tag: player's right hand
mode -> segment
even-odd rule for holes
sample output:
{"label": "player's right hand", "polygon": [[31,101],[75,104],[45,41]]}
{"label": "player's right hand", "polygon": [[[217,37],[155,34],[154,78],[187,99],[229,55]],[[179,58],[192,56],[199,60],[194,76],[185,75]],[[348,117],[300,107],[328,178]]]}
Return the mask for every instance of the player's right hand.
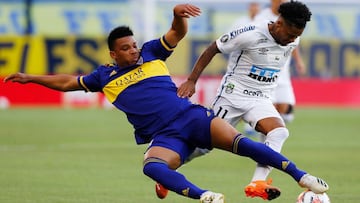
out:
{"label": "player's right hand", "polygon": [[187,80],[187,81],[183,83],[179,86],[177,91],[177,95],[182,98],[191,97],[195,92],[195,82],[190,80]]}

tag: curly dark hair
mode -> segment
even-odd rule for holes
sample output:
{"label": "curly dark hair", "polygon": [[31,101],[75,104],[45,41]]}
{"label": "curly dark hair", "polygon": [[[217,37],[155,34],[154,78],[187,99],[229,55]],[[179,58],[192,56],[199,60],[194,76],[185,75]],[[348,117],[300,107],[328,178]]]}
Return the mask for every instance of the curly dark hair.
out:
{"label": "curly dark hair", "polygon": [[278,10],[278,11],[285,21],[291,25],[292,25],[300,29],[305,28],[307,22],[310,21],[312,13],[310,11],[308,7],[304,4],[298,1],[291,0],[290,2],[286,2],[281,4]]}
{"label": "curly dark hair", "polygon": [[114,43],[116,39],[128,36],[133,36],[133,31],[127,26],[120,26],[115,28],[110,32],[110,33],[107,40],[109,50],[113,51],[114,47]]}

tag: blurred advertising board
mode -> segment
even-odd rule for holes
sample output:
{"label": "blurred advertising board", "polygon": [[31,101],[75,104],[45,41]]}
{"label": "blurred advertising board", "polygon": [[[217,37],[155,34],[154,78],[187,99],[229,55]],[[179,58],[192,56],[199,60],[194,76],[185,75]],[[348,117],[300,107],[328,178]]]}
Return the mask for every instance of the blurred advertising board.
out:
{"label": "blurred advertising board", "polygon": [[[58,73],[79,74],[89,73],[95,69],[100,64],[111,63],[105,38],[87,37],[79,37],[69,36],[65,38],[61,37],[24,36],[0,37],[0,76],[4,76],[16,72],[23,72],[35,74],[54,74]],[[306,77],[335,78],[339,77],[350,78],[355,78],[360,76],[360,41],[342,41],[334,39],[332,40],[303,40],[301,44],[301,50],[306,66]],[[201,53],[211,41],[202,39],[191,39],[185,38],[179,45],[175,52],[167,61],[169,68],[173,75],[184,75],[189,73],[196,60]],[[227,56],[219,54],[214,59],[204,73],[206,75],[220,75],[226,70]],[[296,78],[296,71],[292,74]]]}
{"label": "blurred advertising board", "polygon": [[[30,0],[26,1],[14,0],[10,1],[0,0],[1,5],[0,10],[0,35],[20,35],[24,34],[27,26],[26,21],[27,12],[25,2],[32,2],[31,6],[29,10],[29,15],[31,18],[31,34],[53,36],[75,35],[88,36],[98,36],[105,35],[114,27],[120,25],[131,25],[140,38],[145,36],[149,29],[144,32],[144,28],[154,29],[154,35],[158,36],[166,32],[171,24],[172,16],[172,9],[175,4],[180,2],[174,1],[136,0],[102,0],[93,1],[78,0],[74,1],[66,0],[61,1],[57,0]],[[318,39],[331,38],[353,40],[360,38],[360,2],[356,1],[306,1],[313,14],[312,19],[309,23],[303,35],[303,38]],[[235,1],[220,1],[193,1],[203,10],[202,15],[189,21],[189,35],[192,37],[209,37],[213,38],[222,35],[237,18],[246,15],[248,0],[241,3],[235,3]],[[267,6],[267,0],[260,1],[263,7]]]}
{"label": "blurred advertising board", "polygon": [[[92,107],[112,108],[101,93],[85,93],[84,91],[66,92],[59,92],[34,84],[21,85],[16,83],[7,82],[0,85],[0,110],[6,108],[24,106],[48,106],[69,108]],[[310,78],[304,79],[293,79],[293,87],[296,95],[297,105],[304,106],[319,106],[342,107],[353,107],[360,108],[360,80],[354,79],[335,79],[331,80]],[[190,98],[193,102],[205,105],[210,106],[216,94],[216,92],[221,80],[221,76],[207,77],[206,76],[199,79],[196,86],[196,93]],[[187,79],[183,76],[174,76],[173,80],[178,85]]]}

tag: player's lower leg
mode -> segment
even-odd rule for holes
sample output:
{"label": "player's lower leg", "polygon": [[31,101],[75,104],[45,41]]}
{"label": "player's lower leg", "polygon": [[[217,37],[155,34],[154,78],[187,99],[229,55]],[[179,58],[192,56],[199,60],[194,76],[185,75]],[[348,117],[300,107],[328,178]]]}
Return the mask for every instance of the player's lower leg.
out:
{"label": "player's lower leg", "polygon": [[[189,162],[195,158],[205,155],[211,151],[209,149],[199,148],[195,148],[194,152],[185,160],[185,163]],[[168,189],[164,187],[164,186],[159,183],[156,183],[155,186],[155,190],[156,194],[160,199],[164,199],[167,195],[168,193]]]}
{"label": "player's lower leg", "polygon": [[[289,135],[289,131],[284,127],[278,127],[280,128],[276,128],[271,131],[265,136],[260,136],[265,139],[262,141],[276,152],[280,152],[284,143],[288,137]],[[272,169],[272,167],[261,164],[257,164],[252,180],[253,181],[266,180]]]}
{"label": "player's lower leg", "polygon": [[[258,163],[255,169],[253,177],[251,183],[246,186],[244,190],[245,194],[249,197],[259,197],[264,199],[271,200],[276,198],[280,196],[280,192],[279,188],[277,188],[271,185],[272,179],[266,180],[272,169],[272,167]],[[281,128],[277,128],[269,132],[266,136],[261,136],[264,137],[263,142],[275,151],[280,152],[283,145],[289,134],[288,130],[282,126]]]}
{"label": "player's lower leg", "polygon": [[[169,168],[166,162],[160,159],[156,158],[149,158],[144,161],[144,165],[143,170],[144,174],[148,176],[158,183],[159,183],[166,188],[181,195],[191,198],[196,199],[200,199],[202,195],[208,191],[198,187],[187,180],[183,175],[176,171]],[[220,193],[215,193],[218,194]],[[212,201],[215,202],[217,201]]]}
{"label": "player's lower leg", "polygon": [[[318,178],[320,183],[316,183],[312,177],[310,182],[304,181],[303,182],[300,180],[308,174],[304,171],[298,169],[295,164],[279,153],[273,150],[265,145],[261,143],[255,142],[249,139],[242,135],[238,135],[233,142],[233,153],[251,158],[260,164],[267,165],[271,166],[280,170],[288,174],[294,178],[301,186],[306,187],[311,190],[313,189],[318,192],[320,191],[324,192],[328,189],[328,185],[322,180]],[[269,195],[269,193],[277,193],[277,188],[271,187],[264,187],[263,191]],[[270,189],[270,192],[265,191]],[[308,182],[305,185],[304,182]]]}
{"label": "player's lower leg", "polygon": [[287,109],[284,113],[280,113],[280,114],[283,119],[285,123],[291,123],[294,119],[294,106],[292,104],[288,104]]}

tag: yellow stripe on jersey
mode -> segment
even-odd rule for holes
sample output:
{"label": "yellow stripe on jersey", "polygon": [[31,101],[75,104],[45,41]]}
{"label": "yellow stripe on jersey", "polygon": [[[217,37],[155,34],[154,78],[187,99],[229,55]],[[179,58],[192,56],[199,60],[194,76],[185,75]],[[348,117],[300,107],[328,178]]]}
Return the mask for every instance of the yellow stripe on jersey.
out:
{"label": "yellow stripe on jersey", "polygon": [[87,92],[89,92],[90,91],[85,84],[83,80],[83,76],[80,76],[79,80],[81,85],[85,90]]}
{"label": "yellow stripe on jersey", "polygon": [[123,91],[130,86],[139,82],[145,79],[158,76],[169,76],[170,74],[164,61],[160,60],[155,60],[153,61],[147,62],[143,64],[131,71],[115,79],[110,82],[103,88],[103,92],[108,100],[112,103],[116,100],[117,96]]}
{"label": "yellow stripe on jersey", "polygon": [[161,36],[160,41],[164,48],[168,51],[172,51],[175,49],[170,47],[169,47],[165,41],[163,36],[162,38]]}

